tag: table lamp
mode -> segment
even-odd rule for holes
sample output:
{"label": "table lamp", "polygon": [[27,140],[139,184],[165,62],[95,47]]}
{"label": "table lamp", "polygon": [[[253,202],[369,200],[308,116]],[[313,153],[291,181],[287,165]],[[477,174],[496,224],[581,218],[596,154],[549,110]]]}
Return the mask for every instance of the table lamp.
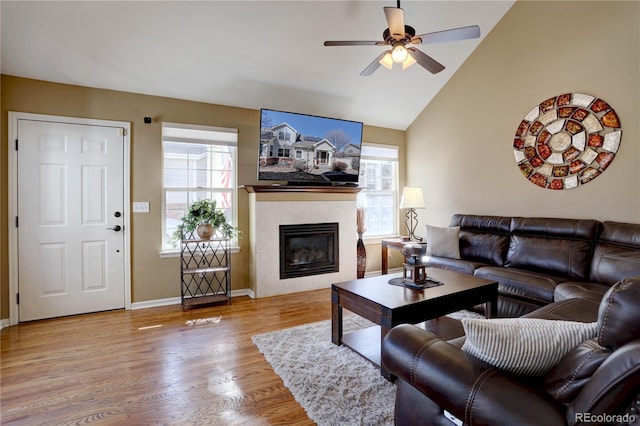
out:
{"label": "table lamp", "polygon": [[423,193],[421,187],[404,187],[399,209],[407,209],[406,218],[406,225],[408,232],[409,240],[422,241],[422,238],[415,235],[415,230],[417,226],[417,214],[415,209],[421,208],[425,208]]}

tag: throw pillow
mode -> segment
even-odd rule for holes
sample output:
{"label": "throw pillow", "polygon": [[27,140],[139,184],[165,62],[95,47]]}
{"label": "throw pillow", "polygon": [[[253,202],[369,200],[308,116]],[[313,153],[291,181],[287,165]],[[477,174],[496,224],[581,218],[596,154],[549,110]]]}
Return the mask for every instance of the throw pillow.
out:
{"label": "throw pillow", "polygon": [[460,259],[459,240],[459,235],[460,227],[439,227],[426,225],[426,231],[427,249],[429,255],[456,259]]}
{"label": "throw pillow", "polygon": [[499,369],[517,375],[540,376],[546,373],[568,352],[582,342],[596,336],[597,322],[589,323],[529,318],[506,318],[502,319],[461,319],[467,338],[461,350]]}

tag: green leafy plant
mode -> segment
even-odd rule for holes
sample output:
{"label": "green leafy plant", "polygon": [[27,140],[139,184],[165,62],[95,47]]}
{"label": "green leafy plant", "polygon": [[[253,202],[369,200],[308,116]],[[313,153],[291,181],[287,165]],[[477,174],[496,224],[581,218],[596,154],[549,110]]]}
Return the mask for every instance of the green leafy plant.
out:
{"label": "green leafy plant", "polygon": [[203,199],[193,203],[182,218],[182,223],[177,228],[173,235],[174,242],[179,241],[185,233],[191,233],[195,231],[199,224],[210,223],[216,231],[226,237],[232,237],[238,233],[237,229],[228,223],[222,210],[216,209],[216,200]]}

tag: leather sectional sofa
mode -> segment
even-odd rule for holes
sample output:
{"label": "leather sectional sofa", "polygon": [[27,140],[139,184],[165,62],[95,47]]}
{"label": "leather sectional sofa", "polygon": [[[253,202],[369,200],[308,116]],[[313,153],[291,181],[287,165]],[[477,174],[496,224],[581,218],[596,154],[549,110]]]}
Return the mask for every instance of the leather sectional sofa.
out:
{"label": "leather sectional sofa", "polygon": [[405,323],[390,330],[383,343],[382,362],[387,371],[398,377],[395,412],[395,425],[427,425],[452,426],[451,415],[461,424],[498,426],[527,425],[543,426],[566,425],[640,424],[640,278],[625,279],[612,286],[599,305],[588,299],[568,299],[552,303],[529,314],[525,318],[592,320],[594,313],[597,320],[597,336],[583,342],[569,352],[545,375],[538,377],[523,377],[504,372],[473,356],[461,349],[465,337],[446,341],[435,333]]}
{"label": "leather sectional sofa", "polygon": [[[597,322],[597,335],[573,348],[548,373],[535,377],[519,376],[501,370],[462,350],[465,339],[462,323],[446,317],[429,322],[422,328],[407,324],[396,327],[387,334],[382,347],[382,363],[389,372],[398,377],[395,419],[397,425],[515,425],[640,424],[640,225],[590,220],[454,215],[451,225],[459,227],[460,259],[430,256],[427,261],[428,265],[492,279],[499,282],[498,316],[586,322]],[[455,416],[454,423],[445,416]]]}
{"label": "leather sectional sofa", "polygon": [[640,276],[640,225],[606,221],[569,219],[483,216],[457,214],[452,217],[451,227],[460,226],[459,239],[460,259],[431,256],[426,258],[427,265],[451,270],[497,281],[499,285],[498,317],[518,317],[555,301],[576,297],[589,299],[599,302],[610,286],[623,278]]}

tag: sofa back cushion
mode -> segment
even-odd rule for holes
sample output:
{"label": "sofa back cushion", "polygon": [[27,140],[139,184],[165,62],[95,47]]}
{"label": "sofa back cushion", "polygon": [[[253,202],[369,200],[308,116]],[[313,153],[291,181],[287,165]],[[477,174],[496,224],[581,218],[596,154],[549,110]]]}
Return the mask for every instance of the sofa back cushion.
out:
{"label": "sofa back cushion", "polygon": [[498,266],[503,266],[509,245],[509,237],[511,218],[499,216],[469,215],[457,214],[452,217],[451,226],[460,226],[459,240],[460,256],[463,259],[492,264]]}
{"label": "sofa back cushion", "polygon": [[624,278],[629,277],[640,276],[640,225],[634,224],[607,221],[603,223],[602,229],[594,251],[590,274],[590,281],[611,285]]}
{"label": "sofa back cushion", "polygon": [[550,274],[562,276],[579,281],[587,279],[589,274],[594,243],[599,231],[600,222],[593,220],[585,220],[542,218],[513,218],[511,222],[511,237],[505,265],[509,267],[533,270]]}
{"label": "sofa back cushion", "polygon": [[[596,338],[585,341],[572,349],[552,368],[544,378],[543,389],[557,400],[563,403],[571,403],[579,394],[603,363],[609,358],[614,358],[613,354],[622,352],[621,347],[640,338],[640,277],[623,279],[615,284],[607,291],[600,303],[598,311]],[[626,362],[614,361],[613,369],[623,372],[637,368],[637,363],[626,358]]]}
{"label": "sofa back cushion", "polygon": [[569,403],[574,399],[582,389],[585,384],[604,361],[609,356],[611,352],[597,344],[596,339],[592,338],[581,343],[566,354],[548,373],[544,378],[543,385],[544,390],[555,399],[563,403]]}

